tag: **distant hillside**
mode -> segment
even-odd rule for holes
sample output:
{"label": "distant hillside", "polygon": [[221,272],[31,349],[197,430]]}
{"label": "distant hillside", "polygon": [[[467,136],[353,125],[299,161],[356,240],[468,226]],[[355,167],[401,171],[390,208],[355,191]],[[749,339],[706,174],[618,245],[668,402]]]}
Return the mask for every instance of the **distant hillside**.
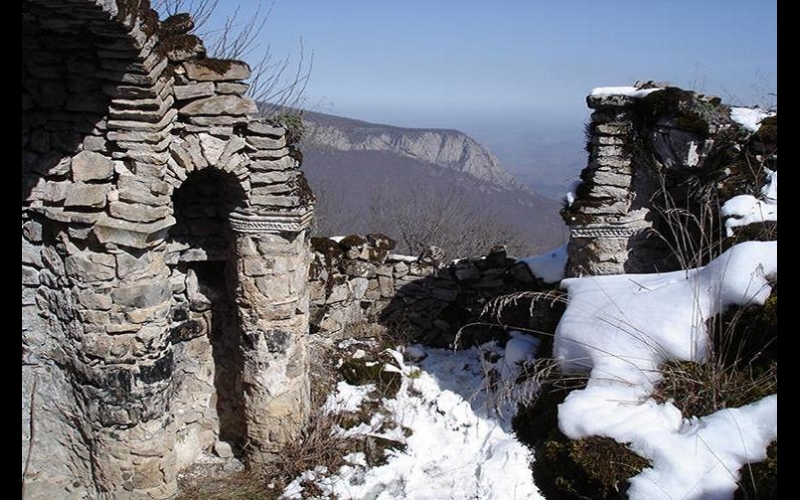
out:
{"label": "distant hillside", "polygon": [[431,243],[456,247],[457,251],[475,252],[480,244],[486,247],[503,240],[511,246],[510,250],[528,254],[547,250],[564,243],[567,232],[558,213],[561,205],[530,190],[505,171],[492,153],[462,132],[443,129],[414,129],[375,124],[329,115],[306,113],[304,119],[307,129],[301,147],[304,156],[303,169],[318,198],[317,208],[319,233],[383,232],[399,240],[414,240],[407,234],[432,228]]}
{"label": "distant hillside", "polygon": [[386,151],[467,174],[481,180],[507,188],[522,188],[521,184],[501,166],[497,158],[479,143],[460,131],[448,129],[436,129],[406,128],[372,123],[325,114],[308,112],[303,115],[306,126],[306,145],[323,146],[342,151]]}

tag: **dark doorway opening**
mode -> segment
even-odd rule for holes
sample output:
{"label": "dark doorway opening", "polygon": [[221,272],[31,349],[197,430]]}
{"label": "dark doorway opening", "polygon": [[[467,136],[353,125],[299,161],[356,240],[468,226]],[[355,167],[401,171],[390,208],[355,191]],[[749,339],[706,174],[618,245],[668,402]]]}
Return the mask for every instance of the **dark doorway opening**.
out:
{"label": "dark doorway opening", "polygon": [[[180,341],[210,343],[210,350],[197,345],[183,350],[185,363],[195,373],[213,371],[212,386],[197,384],[198,375],[187,376],[187,391],[214,391],[207,398],[190,395],[186,399],[215,407],[213,412],[205,417],[217,422],[198,422],[201,429],[218,428],[218,439],[229,442],[235,450],[242,450],[245,433],[242,380],[243,356],[240,347],[237,311],[233,293],[236,281],[235,242],[227,223],[229,212],[244,204],[245,194],[235,176],[209,168],[191,174],[173,196],[176,223],[170,231],[169,251],[173,282],[177,282],[173,315],[173,331],[190,331],[188,335],[178,336]],[[207,447],[213,443],[201,442],[202,446]],[[179,286],[182,279],[185,287]]]}

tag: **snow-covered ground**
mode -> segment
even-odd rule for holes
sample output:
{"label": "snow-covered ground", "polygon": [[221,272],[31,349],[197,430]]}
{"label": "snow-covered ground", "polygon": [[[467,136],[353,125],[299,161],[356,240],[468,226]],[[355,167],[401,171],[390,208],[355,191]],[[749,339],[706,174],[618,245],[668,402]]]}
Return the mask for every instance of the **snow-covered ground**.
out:
{"label": "snow-covered ground", "polygon": [[[351,464],[331,474],[324,470],[309,471],[290,484],[283,494],[288,498],[301,498],[302,480],[313,479],[328,498],[334,495],[340,499],[475,499],[515,500],[543,498],[534,484],[529,466],[530,451],[514,437],[510,427],[511,413],[509,404],[499,404],[487,394],[483,356],[478,349],[454,351],[414,346],[412,350],[415,358],[426,356],[420,363],[405,363],[400,353],[394,352],[397,367],[403,374],[403,384],[395,399],[384,399],[384,406],[389,412],[389,417],[375,413],[371,422],[343,432],[352,433],[375,434],[377,429],[385,428],[384,419],[388,418],[399,425],[387,433],[376,433],[389,439],[405,441],[405,451],[392,451],[385,465],[368,468],[363,454],[355,453],[347,457]],[[327,403],[329,411],[353,410],[373,387],[354,387],[342,382]],[[414,431],[408,438],[403,435],[402,426]]]}
{"label": "snow-covered ground", "polygon": [[739,124],[749,131],[753,132],[757,131],[760,126],[761,121],[766,118],[776,114],[773,112],[769,112],[760,108],[736,107],[732,107],[730,113],[731,119]]}
{"label": "snow-covered ground", "polygon": [[[661,376],[658,365],[668,360],[705,361],[709,343],[706,321],[731,305],[763,304],[771,292],[771,278],[777,278],[777,241],[739,243],[702,268],[658,274],[630,274],[563,279],[566,250],[562,248],[524,260],[534,274],[549,282],[559,281],[570,299],[555,333],[553,352],[563,369],[590,372],[586,388],[571,392],[558,409],[559,429],[572,439],[598,435],[613,438],[649,460],[652,465],[630,479],[629,499],[731,499],[738,485],[738,471],[744,464],[765,459],[767,445],[777,438],[777,394],[739,408],[724,409],[707,416],[685,418],[672,402],[658,403],[651,395]],[[341,432],[347,434],[374,435],[405,443],[404,451],[391,451],[386,464],[370,468],[361,452],[346,456],[349,464],[334,472],[321,469],[306,472],[285,489],[285,498],[301,498],[303,480],[313,480],[327,498],[354,499],[542,499],[530,472],[530,452],[510,432],[516,391],[508,388],[517,377],[521,365],[533,361],[539,341],[534,337],[514,330],[504,349],[493,343],[461,352],[414,346],[407,347],[404,353],[389,351],[396,361],[391,369],[403,374],[402,386],[396,397],[382,400],[386,412],[375,413],[369,423]],[[777,172],[768,172],[761,198],[735,197],[723,206],[722,215],[729,218],[729,228],[765,220],[777,220]],[[374,387],[355,387],[342,382],[326,403],[329,412],[356,411]],[[486,350],[499,357],[491,367],[507,390],[488,391]]]}
{"label": "snow-covered ground", "polygon": [[519,259],[519,261],[527,264],[532,274],[537,277],[542,279],[545,283],[555,283],[563,279],[568,258],[567,251],[567,245],[566,244],[557,248],[539,255]]}
{"label": "snow-covered ground", "polygon": [[585,389],[573,391],[559,408],[559,428],[570,438],[605,436],[630,445],[632,450],[651,461],[652,466],[631,479],[628,494],[631,499],[680,499],[731,498],[737,487],[737,470],[746,463],[764,460],[768,443],[777,438],[777,394],[741,408],[725,409],[704,417],[686,419],[672,403],[659,404],[650,397],[659,378],[658,365],[665,360],[705,361],[709,342],[705,320],[719,313],[729,305],[763,304],[770,292],[769,276],[777,277],[777,242],[768,242],[747,242],[736,245],[703,268],[661,274],[604,276],[566,279],[561,283],[569,295],[568,307],[556,330],[554,354],[566,368],[590,370],[590,379]]}
{"label": "snow-covered ground", "polygon": [[726,218],[725,224],[728,237],[733,235],[733,228],[766,221],[777,221],[777,196],[778,172],[766,170],[767,182],[761,189],[761,200],[751,195],[738,195],[725,202],[721,208],[721,215]]}

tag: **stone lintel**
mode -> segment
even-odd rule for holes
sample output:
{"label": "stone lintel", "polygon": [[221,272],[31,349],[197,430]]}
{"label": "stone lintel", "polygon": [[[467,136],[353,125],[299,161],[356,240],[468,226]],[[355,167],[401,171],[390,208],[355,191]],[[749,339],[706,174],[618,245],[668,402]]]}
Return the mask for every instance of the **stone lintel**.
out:
{"label": "stone lintel", "polygon": [[313,207],[307,206],[290,211],[272,212],[268,212],[256,214],[250,214],[239,212],[232,212],[229,217],[229,220],[232,230],[238,233],[253,234],[265,233],[274,234],[285,232],[299,233],[310,225],[313,215]]}

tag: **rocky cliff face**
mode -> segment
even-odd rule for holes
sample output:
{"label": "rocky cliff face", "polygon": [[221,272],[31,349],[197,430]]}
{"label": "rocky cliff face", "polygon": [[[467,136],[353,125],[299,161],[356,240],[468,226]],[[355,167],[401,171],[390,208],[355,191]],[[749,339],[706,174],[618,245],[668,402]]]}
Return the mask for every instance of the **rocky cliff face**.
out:
{"label": "rocky cliff face", "polygon": [[321,147],[344,151],[385,151],[390,152],[467,174],[480,180],[509,189],[519,189],[523,187],[513,176],[503,169],[496,157],[479,143],[460,131],[447,129],[412,129],[365,122],[317,113],[305,113],[304,122],[307,128],[303,146],[305,150]]}

